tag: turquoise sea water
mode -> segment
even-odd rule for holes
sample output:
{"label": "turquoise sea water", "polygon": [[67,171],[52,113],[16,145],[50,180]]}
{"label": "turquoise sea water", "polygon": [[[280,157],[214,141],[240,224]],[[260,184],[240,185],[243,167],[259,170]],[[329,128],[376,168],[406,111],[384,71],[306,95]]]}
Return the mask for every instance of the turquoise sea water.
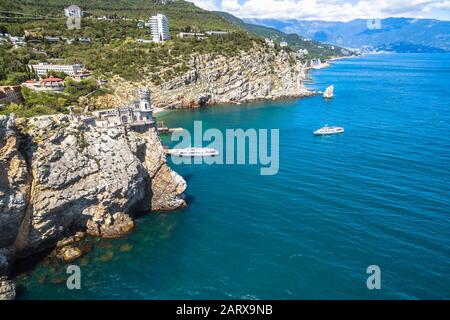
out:
{"label": "turquoise sea water", "polygon": [[[20,276],[19,299],[65,298],[84,299],[118,298],[123,299],[352,299],[450,299],[450,99],[450,55],[378,55],[339,60],[330,68],[313,72],[310,87],[323,90],[327,85],[335,84],[335,99],[326,103],[321,97],[235,106],[220,106],[203,109],[171,112],[159,118],[170,126],[192,129],[194,120],[203,120],[203,128],[280,128],[280,170],[277,176],[259,176],[259,166],[217,165],[171,166],[188,181],[189,208],[172,213],[147,216],[138,220],[136,231],[127,239],[95,242],[93,251],[82,260],[82,291],[66,290],[63,265],[40,265],[29,274]],[[377,264],[381,269],[381,290],[369,291],[366,286],[366,267]],[[325,124],[345,126],[346,134],[330,137],[314,137],[311,132]]]}

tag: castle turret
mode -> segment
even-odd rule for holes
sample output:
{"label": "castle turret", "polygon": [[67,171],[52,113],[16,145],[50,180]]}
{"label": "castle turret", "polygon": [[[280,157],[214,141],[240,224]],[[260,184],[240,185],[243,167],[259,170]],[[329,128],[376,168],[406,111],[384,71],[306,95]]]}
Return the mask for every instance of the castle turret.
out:
{"label": "castle turret", "polygon": [[139,90],[139,107],[140,115],[139,120],[142,121],[150,122],[154,123],[155,121],[153,117],[153,109],[151,103],[151,99],[150,92],[148,88],[143,88]]}
{"label": "castle turret", "polygon": [[140,107],[140,111],[147,111],[151,110],[151,103],[150,92],[148,88],[143,88],[139,90]]}

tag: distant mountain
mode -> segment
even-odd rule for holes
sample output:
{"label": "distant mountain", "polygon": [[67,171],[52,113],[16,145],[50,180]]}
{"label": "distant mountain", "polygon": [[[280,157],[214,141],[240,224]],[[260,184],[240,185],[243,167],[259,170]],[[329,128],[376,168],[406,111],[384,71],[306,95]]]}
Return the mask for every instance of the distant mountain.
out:
{"label": "distant mountain", "polygon": [[401,53],[444,53],[449,51],[444,50],[444,49],[420,45],[409,43],[399,42],[401,43],[390,43],[392,44],[378,46],[374,48],[377,51],[383,51]]}
{"label": "distant mountain", "polygon": [[393,51],[399,50],[402,52],[417,52],[450,51],[450,21],[445,21],[426,19],[398,18],[389,18],[376,21],[370,21],[359,19],[346,22],[313,21],[297,20],[257,19],[244,19],[245,22],[271,27],[284,32],[297,34],[318,41],[326,42],[337,45],[349,48],[373,47],[374,48],[378,47]]}
{"label": "distant mountain", "polygon": [[328,44],[305,38],[295,33],[291,33],[289,34],[271,27],[268,27],[256,24],[248,23],[226,12],[216,12],[217,14],[236,26],[244,29],[251,33],[265,38],[269,38],[273,40],[278,44],[283,41],[287,42],[292,49],[296,50],[303,49],[307,49],[310,57],[317,58],[328,58],[334,56],[343,56],[350,55],[351,52],[333,44]]}

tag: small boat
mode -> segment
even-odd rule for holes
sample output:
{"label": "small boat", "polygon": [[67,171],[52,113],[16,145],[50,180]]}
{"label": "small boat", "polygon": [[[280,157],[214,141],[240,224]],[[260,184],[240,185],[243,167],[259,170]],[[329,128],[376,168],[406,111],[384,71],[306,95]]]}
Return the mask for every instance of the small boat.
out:
{"label": "small boat", "polygon": [[216,149],[208,148],[199,148],[191,147],[189,148],[179,149],[175,149],[167,150],[167,153],[174,156],[185,157],[213,157],[219,155],[219,153]]}
{"label": "small boat", "polygon": [[332,85],[328,87],[327,88],[323,94],[323,96],[325,99],[329,99],[333,98],[334,94],[334,85]]}
{"label": "small boat", "polygon": [[332,135],[337,134],[344,133],[344,128],[340,127],[330,127],[327,125],[325,125],[325,126],[319,129],[314,131],[314,135],[319,136],[328,135]]}

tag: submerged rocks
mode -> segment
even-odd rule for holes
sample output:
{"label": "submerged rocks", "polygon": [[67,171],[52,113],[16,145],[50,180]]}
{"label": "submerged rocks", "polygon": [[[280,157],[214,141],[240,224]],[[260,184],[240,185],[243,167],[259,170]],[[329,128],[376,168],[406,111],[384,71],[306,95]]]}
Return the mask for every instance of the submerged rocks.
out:
{"label": "submerged rocks", "polygon": [[114,251],[107,251],[107,252],[100,256],[99,259],[102,262],[107,262],[113,259],[114,255]]}
{"label": "submerged rocks", "polygon": [[11,300],[15,299],[15,285],[13,281],[8,279],[7,277],[0,277],[0,300]]}
{"label": "submerged rocks", "polygon": [[89,241],[85,241],[85,232],[78,232],[74,235],[57,242],[56,247],[54,251],[54,256],[66,262],[70,262],[74,261],[83,256],[92,250],[93,244]]}
{"label": "submerged rocks", "polygon": [[92,219],[88,221],[87,226],[87,233],[92,236],[97,236],[105,238],[119,238],[131,233],[134,227],[134,222],[131,217],[125,214],[121,213],[117,213],[112,216],[108,216],[99,220],[98,219],[94,220]]}
{"label": "submerged rocks", "polygon": [[125,243],[120,246],[120,251],[123,252],[128,252],[132,251],[133,247],[133,246],[127,243]]}
{"label": "submerged rocks", "polygon": [[68,246],[63,248],[58,251],[57,256],[58,257],[67,262],[71,262],[79,258],[84,254],[82,252],[80,248]]}

